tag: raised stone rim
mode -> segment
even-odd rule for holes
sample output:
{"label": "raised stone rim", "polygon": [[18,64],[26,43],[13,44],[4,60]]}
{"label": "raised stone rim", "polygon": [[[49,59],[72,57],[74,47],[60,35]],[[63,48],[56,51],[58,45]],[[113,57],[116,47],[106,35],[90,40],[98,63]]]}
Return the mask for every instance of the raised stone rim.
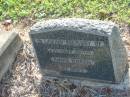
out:
{"label": "raised stone rim", "polygon": [[56,30],[66,29],[73,30],[75,29],[80,30],[85,32],[85,31],[89,32],[91,30],[89,29],[90,27],[92,31],[93,28],[93,30],[97,29],[98,30],[98,34],[102,34],[101,33],[105,36],[107,36],[111,34],[112,32],[111,28],[112,29],[114,27],[119,27],[116,24],[110,21],[108,21],[94,20],[79,18],[62,18],[58,19],[54,19],[44,20],[38,22],[32,26],[30,30],[30,34],[33,34],[45,32],[53,30],[53,31]]}

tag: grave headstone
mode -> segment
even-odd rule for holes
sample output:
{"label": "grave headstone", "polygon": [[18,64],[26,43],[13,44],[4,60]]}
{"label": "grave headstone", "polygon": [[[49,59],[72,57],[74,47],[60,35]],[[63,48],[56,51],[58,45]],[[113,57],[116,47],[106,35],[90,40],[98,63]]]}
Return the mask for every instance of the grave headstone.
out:
{"label": "grave headstone", "polygon": [[120,33],[119,29],[114,23],[110,22],[101,21],[93,20],[79,19],[70,18],[66,19],[60,19],[48,20],[41,22],[37,23],[31,28],[30,35],[34,48],[36,55],[42,70],[43,71],[45,75],[55,77],[63,78],[67,78],[82,79],[99,81],[114,82],[119,82],[124,79],[122,78],[124,77],[126,72],[127,72],[127,67],[128,65],[126,51],[123,45],[123,43],[120,37]]}

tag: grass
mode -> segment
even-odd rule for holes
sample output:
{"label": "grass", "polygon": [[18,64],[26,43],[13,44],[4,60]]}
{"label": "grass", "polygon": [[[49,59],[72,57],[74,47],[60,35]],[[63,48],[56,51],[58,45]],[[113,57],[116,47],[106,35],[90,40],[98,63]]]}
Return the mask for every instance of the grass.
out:
{"label": "grass", "polygon": [[21,18],[25,17],[29,17],[35,19],[50,18],[69,17],[78,17],[91,19],[110,20],[114,21],[123,22],[130,24],[130,0],[0,0],[0,20],[2,20],[10,18],[14,20],[18,20]]}

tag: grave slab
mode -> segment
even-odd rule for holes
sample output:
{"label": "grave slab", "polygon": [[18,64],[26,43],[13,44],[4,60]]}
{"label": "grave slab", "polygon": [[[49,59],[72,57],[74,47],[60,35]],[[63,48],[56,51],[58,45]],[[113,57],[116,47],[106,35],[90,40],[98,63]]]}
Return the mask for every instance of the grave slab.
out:
{"label": "grave slab", "polygon": [[86,80],[96,81],[107,82],[117,83],[121,82],[124,78],[125,75],[128,70],[128,64],[126,50],[120,36],[120,32],[118,26],[112,22],[95,20],[91,20],[75,18],[67,18],[65,19],[59,19],[47,20],[40,22],[37,23],[31,28],[30,35],[34,48],[37,58],[41,67],[41,69],[45,75],[55,77],[62,78]]}
{"label": "grave slab", "polygon": [[1,79],[8,69],[12,64],[15,59],[16,55],[18,51],[22,45],[22,41],[19,36],[18,33],[14,32],[16,31],[13,31],[9,32],[0,32],[0,81]]}

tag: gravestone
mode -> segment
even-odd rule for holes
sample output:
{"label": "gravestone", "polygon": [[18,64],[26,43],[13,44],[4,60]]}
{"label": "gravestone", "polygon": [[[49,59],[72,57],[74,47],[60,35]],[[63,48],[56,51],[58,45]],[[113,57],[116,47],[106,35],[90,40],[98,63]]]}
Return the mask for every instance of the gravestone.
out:
{"label": "gravestone", "polygon": [[118,28],[114,23],[110,22],[101,21],[93,20],[79,19],[70,18],[66,19],[60,19],[48,20],[41,22],[37,23],[31,28],[30,35],[34,48],[38,61],[44,74],[48,76],[63,78],[67,78],[82,79],[98,81],[113,82],[119,82],[122,80],[126,73],[128,68],[128,64],[127,59],[126,52],[121,39],[120,37],[120,33]]}

